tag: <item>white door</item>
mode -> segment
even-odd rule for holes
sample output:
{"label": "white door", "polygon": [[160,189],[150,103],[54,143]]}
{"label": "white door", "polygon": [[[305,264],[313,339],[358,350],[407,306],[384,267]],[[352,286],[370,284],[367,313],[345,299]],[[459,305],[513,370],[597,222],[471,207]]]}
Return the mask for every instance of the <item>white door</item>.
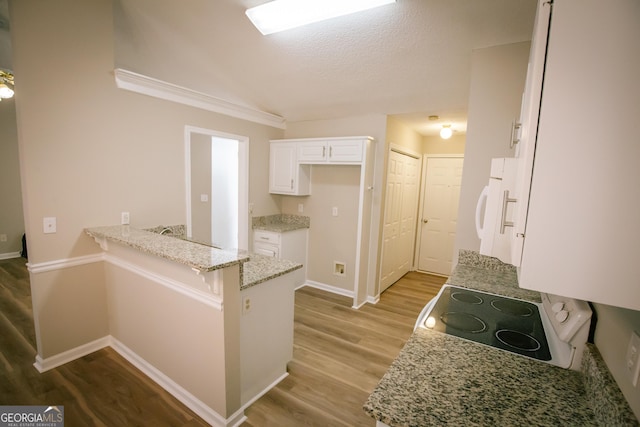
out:
{"label": "white door", "polygon": [[425,183],[423,197],[422,216],[419,222],[420,233],[418,253],[418,270],[443,275],[449,275],[451,271],[458,212],[458,207],[463,165],[463,157],[429,157],[426,161]]}
{"label": "white door", "polygon": [[383,251],[382,249],[380,293],[411,270],[416,230],[416,219],[418,203],[418,186],[420,170],[420,160],[414,157],[391,150],[389,157],[383,233]]}

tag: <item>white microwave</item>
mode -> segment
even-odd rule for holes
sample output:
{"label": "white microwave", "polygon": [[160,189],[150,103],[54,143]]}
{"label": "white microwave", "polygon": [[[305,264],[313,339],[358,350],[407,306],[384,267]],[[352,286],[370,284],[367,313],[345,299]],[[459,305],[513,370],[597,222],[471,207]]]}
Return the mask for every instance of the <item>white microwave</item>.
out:
{"label": "white microwave", "polygon": [[517,158],[494,158],[491,162],[491,170],[488,184],[483,189],[477,202],[475,217],[476,230],[481,243],[479,252],[484,255],[495,257],[506,263],[512,263],[512,255],[513,219],[515,215],[515,206],[517,202],[515,195],[517,164]]}

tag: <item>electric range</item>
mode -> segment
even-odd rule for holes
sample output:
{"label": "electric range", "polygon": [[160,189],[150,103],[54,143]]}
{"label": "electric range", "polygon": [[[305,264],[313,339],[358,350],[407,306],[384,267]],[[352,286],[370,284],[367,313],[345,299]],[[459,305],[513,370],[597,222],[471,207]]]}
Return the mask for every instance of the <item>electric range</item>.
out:
{"label": "electric range", "polygon": [[418,317],[415,328],[424,328],[447,334],[512,353],[519,356],[527,357],[564,368],[580,369],[581,355],[589,333],[591,310],[587,303],[583,301],[546,294],[541,294],[542,302],[538,303],[451,285],[444,285],[436,297],[426,305]]}

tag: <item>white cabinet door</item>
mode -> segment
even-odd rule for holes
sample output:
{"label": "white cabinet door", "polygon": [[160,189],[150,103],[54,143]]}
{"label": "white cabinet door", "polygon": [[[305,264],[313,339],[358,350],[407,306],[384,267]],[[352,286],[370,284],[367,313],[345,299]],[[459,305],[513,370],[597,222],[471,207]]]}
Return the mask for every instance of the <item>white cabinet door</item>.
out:
{"label": "white cabinet door", "polygon": [[512,262],[513,221],[514,209],[519,200],[515,198],[514,193],[517,159],[513,158],[497,158],[492,160],[491,173],[484,219],[483,235],[481,239],[480,253],[486,255],[495,257],[506,263]]}
{"label": "white cabinet door", "polygon": [[297,143],[298,149],[298,162],[304,164],[362,164],[365,142],[362,140],[330,140],[318,140],[299,142]]}
{"label": "white cabinet door", "polygon": [[563,0],[554,2],[550,31],[529,208],[519,282],[521,287],[640,311],[640,287],[638,283],[638,243],[640,239],[640,192],[637,187],[640,182],[640,145],[637,140],[640,133],[640,81],[638,77],[640,68],[640,8],[637,0],[616,0],[615,5],[599,0]]}
{"label": "white cabinet door", "polygon": [[345,140],[343,141],[333,141],[329,142],[328,155],[328,159],[330,163],[361,163],[363,158],[364,148],[364,141],[360,140]]}
{"label": "white cabinet door", "polygon": [[533,34],[520,119],[520,133],[517,147],[518,165],[514,192],[514,196],[517,200],[513,219],[514,227],[510,234],[511,236],[510,263],[516,266],[520,266],[523,248],[529,202],[529,197],[533,166],[543,80],[549,23],[552,7],[547,0],[540,0],[538,6]]}
{"label": "white cabinet door", "polygon": [[295,143],[281,142],[272,142],[270,146],[269,187],[269,193],[295,195],[310,195],[310,173],[309,166],[299,165],[297,161],[297,147]]}
{"label": "white cabinet door", "polygon": [[297,143],[298,149],[298,163],[307,163],[311,164],[316,163],[323,163],[327,161],[328,153],[328,146],[326,142],[322,141],[314,141],[310,142],[301,142]]}

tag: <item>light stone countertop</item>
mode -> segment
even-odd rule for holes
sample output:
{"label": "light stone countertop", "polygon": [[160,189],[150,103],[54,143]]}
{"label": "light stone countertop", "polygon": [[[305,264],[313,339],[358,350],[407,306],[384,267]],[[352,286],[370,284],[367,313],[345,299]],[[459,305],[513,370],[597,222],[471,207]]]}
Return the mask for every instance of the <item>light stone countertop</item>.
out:
{"label": "light stone countertop", "polygon": [[250,253],[242,250],[224,250],[186,240],[182,238],[163,235],[158,233],[134,228],[130,226],[115,226],[94,227],[84,230],[89,236],[99,239],[104,239],[137,249],[142,252],[170,260],[203,271],[211,271],[241,264],[241,290],[258,284],[301,268],[302,264],[287,260],[283,260]]}
{"label": "light stone countertop", "polygon": [[181,239],[163,235],[125,225],[86,228],[86,233],[94,238],[105,239],[137,249],[143,252],[173,261],[203,271],[211,271],[239,264],[248,261],[248,254],[235,251],[222,250]]}
{"label": "light stone countertop", "polygon": [[[420,328],[414,332],[398,356],[362,407],[371,417],[390,426],[432,426],[451,425],[478,426],[493,425],[504,426],[527,425],[545,426],[638,425],[637,421],[594,345],[588,344],[584,354],[582,372],[565,369],[435,331]],[[515,269],[497,260],[468,251],[461,251],[458,264],[447,283],[507,296],[539,302],[539,293],[518,288]]]}
{"label": "light stone countertop", "polygon": [[243,285],[242,283],[241,290],[251,287],[283,275],[301,268],[304,265],[285,259],[279,259],[262,255],[251,253],[249,261],[244,264]]}
{"label": "light stone countertop", "polygon": [[287,214],[277,214],[268,216],[254,217],[252,220],[252,228],[255,230],[260,230],[276,232],[284,232],[302,229],[310,227],[310,219],[308,216],[304,216]]}
{"label": "light stone countertop", "polygon": [[580,372],[560,368],[523,357],[516,357],[507,352],[463,340],[453,336],[425,329],[417,329],[364,405],[365,410],[370,416],[391,426],[438,426],[445,425],[468,426],[487,426],[491,425],[510,426],[587,426],[596,425],[586,397]]}

